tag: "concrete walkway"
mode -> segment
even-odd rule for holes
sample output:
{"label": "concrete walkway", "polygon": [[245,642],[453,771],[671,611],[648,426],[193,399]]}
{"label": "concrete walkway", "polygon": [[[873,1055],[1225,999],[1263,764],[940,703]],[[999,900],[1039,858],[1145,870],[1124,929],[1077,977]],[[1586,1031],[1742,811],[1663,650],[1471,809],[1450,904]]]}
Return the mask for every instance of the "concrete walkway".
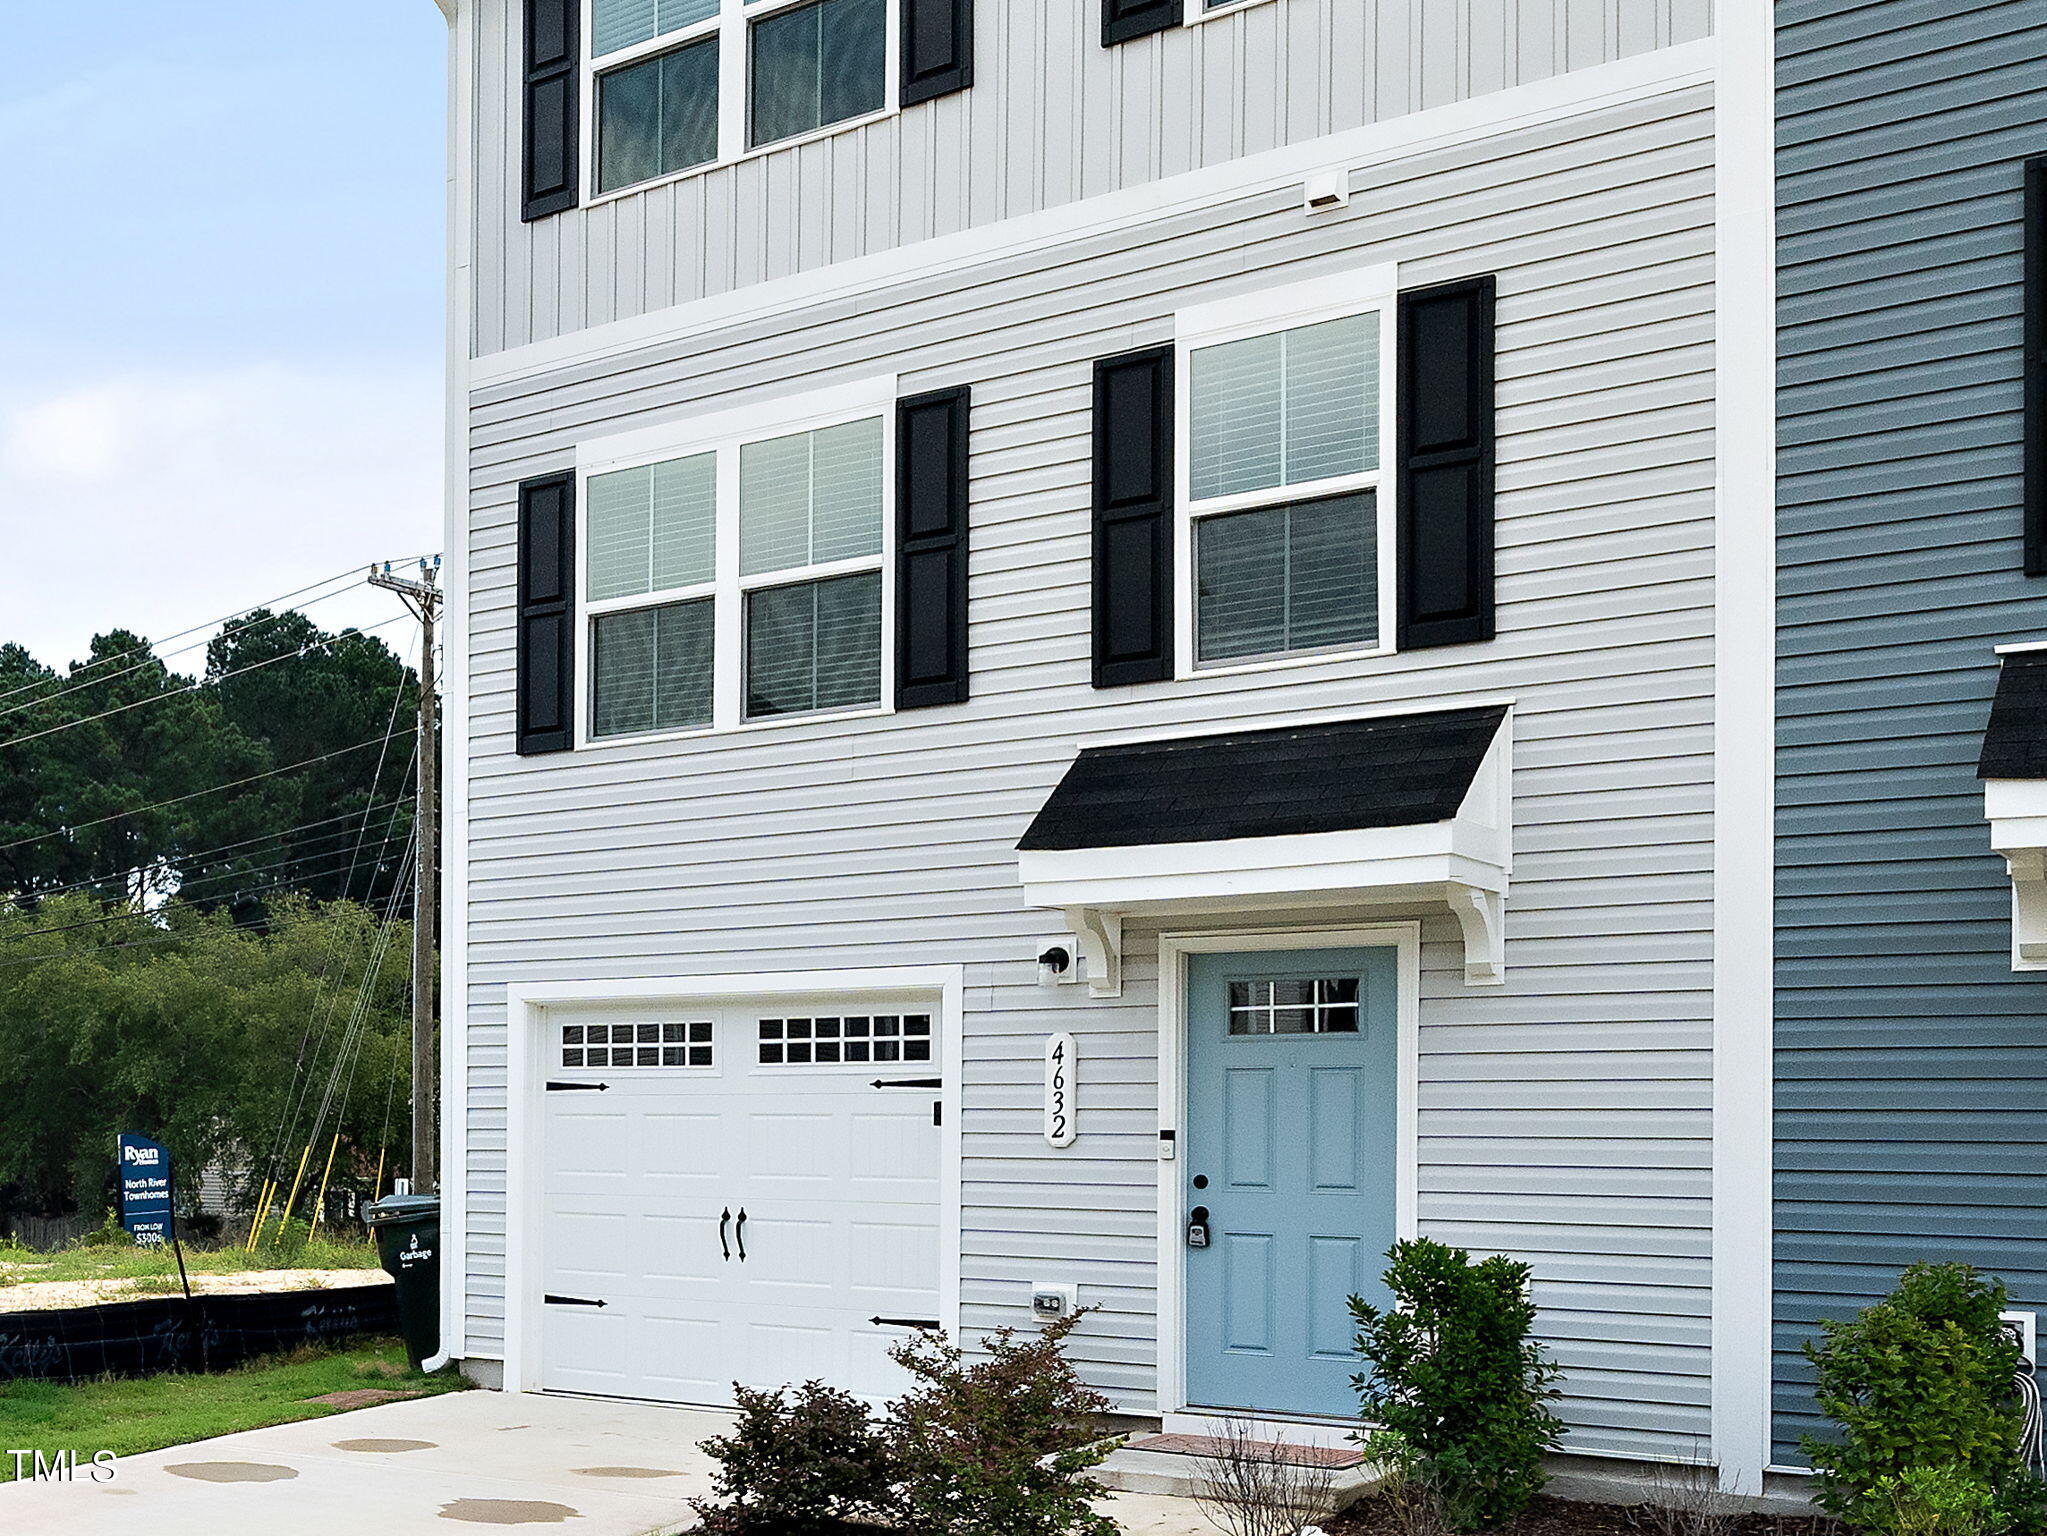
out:
{"label": "concrete walkway", "polygon": [[[125,1458],[111,1481],[91,1482],[85,1469],[93,1447],[77,1446],[81,1470],[72,1481],[0,1484],[0,1531],[10,1536],[352,1536],[452,1536],[461,1531],[561,1529],[576,1536],[661,1536],[691,1528],[690,1497],[708,1495],[710,1464],[696,1446],[727,1423],[725,1415],[703,1411],[573,1398],[476,1391],[396,1403]],[[1186,1500],[1120,1493],[1106,1506],[1132,1536],[1214,1536],[1213,1527]]]}

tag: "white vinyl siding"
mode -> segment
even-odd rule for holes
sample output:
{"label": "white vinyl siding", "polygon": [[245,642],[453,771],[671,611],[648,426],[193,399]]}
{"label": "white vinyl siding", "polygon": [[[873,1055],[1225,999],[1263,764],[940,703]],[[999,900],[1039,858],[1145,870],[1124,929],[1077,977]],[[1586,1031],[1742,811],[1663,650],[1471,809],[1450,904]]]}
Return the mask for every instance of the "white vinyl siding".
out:
{"label": "white vinyl siding", "polygon": [[[522,54],[515,0],[477,0],[473,350],[477,357],[997,222],[1360,127],[1709,37],[1714,0],[1378,0],[1270,0],[1114,49],[1101,47],[1099,8],[1039,0],[1014,0],[979,18],[971,89],[664,179],[528,224],[520,218]],[[726,145],[744,136],[745,44],[719,20]],[[1407,227],[1417,208],[1402,197],[1378,206],[1391,227]],[[659,50],[687,36],[673,31],[636,47]]]}
{"label": "white vinyl siding", "polygon": [[[1069,1347],[1084,1374],[1130,1413],[1157,1409],[1157,924],[1129,923],[1121,999],[1040,984],[1035,956],[1066,937],[1060,915],[1020,907],[1014,844],[1083,743],[1513,698],[1515,858],[1504,987],[1466,987],[1455,921],[1427,918],[1421,956],[1419,1220],[1424,1233],[1533,1265],[1542,1338],[1564,1367],[1566,1448],[1696,1461],[1709,1435],[1714,472],[1712,101],[1702,88],[1384,164],[1358,174],[1350,217],[1305,219],[1292,196],[1182,209],[1139,231],[937,277],[906,267],[898,289],[478,389],[470,418],[469,679],[467,882],[467,1112],[466,1327],[474,1355],[502,1348],[505,1253],[506,985],[515,983],[941,963],[965,967],[963,1328],[1028,1324],[1029,1281],[1075,1281],[1092,1307]],[[1408,287],[1493,272],[1499,283],[1498,640],[1395,655],[1307,657],[1286,671],[1205,671],[1158,685],[1089,687],[1090,371],[1094,359],[1172,340],[1179,309],[1390,260]],[[574,462],[580,442],[889,369],[901,394],[972,382],[971,702],[917,713],[766,721],[743,730],[524,759],[513,752],[516,483]],[[664,304],[700,263],[663,242],[705,215],[671,200],[579,226],[572,310],[627,270]],[[960,186],[981,145],[936,111],[906,199],[879,150],[859,197],[889,239],[929,218],[929,188]],[[1020,14],[987,43],[969,99],[1002,104],[1006,61],[1064,57],[1071,29]],[[1079,1141],[1059,1151],[1042,1138],[1043,1044],[1061,1030],[1080,1043]],[[1254,71],[1186,108],[1252,146],[1260,132],[1222,109],[1270,88]],[[765,195],[743,205],[791,265],[816,231]],[[1289,12],[1268,4],[1197,29],[1215,48]],[[1382,81],[1382,112],[1434,73],[1396,50]],[[723,224],[710,284],[749,270],[748,241]],[[1128,110],[1159,123],[1149,67],[1132,70]],[[556,325],[553,258],[534,278],[536,325]],[[1182,153],[1176,128],[1126,174]],[[1012,207],[1001,165],[974,196]],[[832,148],[817,161],[816,195],[833,204]],[[1554,68],[1545,18],[1526,56]],[[1187,38],[1142,45],[1175,68]],[[1078,139],[1097,121],[1091,106],[1066,118]],[[1607,9],[1573,8],[1596,39]]]}

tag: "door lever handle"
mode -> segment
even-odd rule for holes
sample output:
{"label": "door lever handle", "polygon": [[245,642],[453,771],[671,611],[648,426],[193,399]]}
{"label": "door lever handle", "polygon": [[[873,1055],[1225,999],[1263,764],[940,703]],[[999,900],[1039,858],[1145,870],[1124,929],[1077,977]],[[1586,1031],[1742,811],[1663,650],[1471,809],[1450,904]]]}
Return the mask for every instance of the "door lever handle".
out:
{"label": "door lever handle", "polygon": [[744,1231],[748,1216],[743,1206],[738,1213],[735,1234],[739,1259],[744,1263],[747,1259],[747,1254],[744,1242]]}
{"label": "door lever handle", "polygon": [[727,1229],[731,1220],[731,1211],[728,1207],[721,1211],[719,1234],[723,1260],[729,1262],[732,1256],[731,1250],[727,1238]]}

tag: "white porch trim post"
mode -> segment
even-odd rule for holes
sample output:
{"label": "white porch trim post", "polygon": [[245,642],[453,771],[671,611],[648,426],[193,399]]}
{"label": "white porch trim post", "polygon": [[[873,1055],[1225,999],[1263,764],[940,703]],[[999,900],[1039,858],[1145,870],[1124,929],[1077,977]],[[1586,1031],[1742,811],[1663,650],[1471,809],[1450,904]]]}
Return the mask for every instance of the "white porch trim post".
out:
{"label": "white porch trim post", "polygon": [[1760,1495],[1771,1441],[1774,920],[1775,412],[1774,7],[1749,3],[1726,6],[1721,13],[1716,98],[1716,646],[1712,1301],[1712,1444],[1723,1491]]}

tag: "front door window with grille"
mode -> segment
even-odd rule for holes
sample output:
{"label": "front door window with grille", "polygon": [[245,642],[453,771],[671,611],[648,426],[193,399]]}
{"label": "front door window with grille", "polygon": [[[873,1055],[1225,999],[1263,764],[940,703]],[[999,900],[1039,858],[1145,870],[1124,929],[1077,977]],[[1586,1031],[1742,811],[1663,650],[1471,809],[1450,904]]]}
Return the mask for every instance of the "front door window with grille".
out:
{"label": "front door window with grille", "polygon": [[1228,306],[1183,333],[1184,501],[1188,526],[1185,585],[1191,610],[1190,664],[1213,667],[1324,653],[1378,650],[1384,644],[1383,594],[1390,589],[1382,465],[1383,395],[1390,305],[1381,304],[1295,324],[1230,320]]}
{"label": "front door window with grille", "polygon": [[831,394],[876,402],[831,413],[819,425],[777,432],[772,419],[645,462],[592,462],[583,492],[582,589],[589,622],[587,732],[592,739],[702,730],[780,717],[880,708],[886,703],[890,449],[893,417],[879,402],[892,397],[892,381]]}

